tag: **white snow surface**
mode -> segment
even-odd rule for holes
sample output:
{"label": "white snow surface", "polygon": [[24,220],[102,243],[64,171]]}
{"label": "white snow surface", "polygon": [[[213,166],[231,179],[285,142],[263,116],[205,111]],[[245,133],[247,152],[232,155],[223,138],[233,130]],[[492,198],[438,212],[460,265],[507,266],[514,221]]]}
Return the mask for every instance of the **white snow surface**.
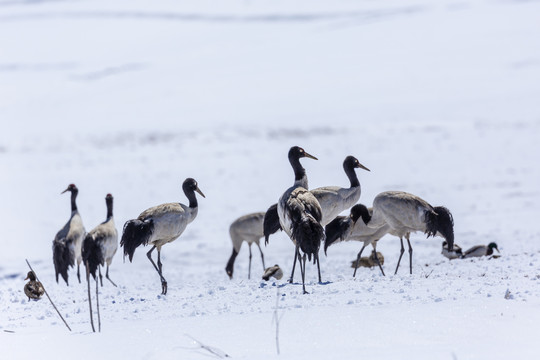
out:
{"label": "white snow surface", "polygon": [[[470,0],[291,1],[279,0],[210,1],[0,0],[0,244],[0,358],[5,359],[203,359],[227,355],[237,359],[532,359],[540,352],[540,167],[540,1]],[[267,267],[278,263],[286,273],[282,280],[264,282],[258,248],[253,247],[252,279],[248,280],[248,250],[244,244],[236,262],[233,280],[223,271],[232,249],[227,227],[240,215],[268,209],[294,180],[286,155],[292,145],[300,145],[320,160],[302,159],[312,188],[329,185],[349,186],[341,165],[347,154],[355,155],[371,172],[357,170],[363,188],[360,202],[369,205],[378,192],[402,189],[453,211],[456,241],[463,249],[495,241],[502,257],[449,261],[440,254],[442,239],[413,234],[413,274],[409,276],[407,251],[397,275],[393,275],[400,247],[398,238],[385,236],[377,248],[384,254],[386,278],[376,269],[360,268],[355,279],[350,264],[362,244],[351,242],[332,245],[321,259],[323,284],[318,284],[315,266],[307,264],[307,296],[303,294],[298,270],[295,284],[288,284],[294,247],[284,233],[273,235],[264,250]],[[162,260],[169,293],[162,297],[159,277],[146,257],[147,248],[137,248],[133,263],[123,262],[120,248],[109,271],[118,288],[105,281],[100,291],[102,333],[91,332],[85,281],[77,284],[75,270],[70,271],[70,286],[55,283],[51,249],[53,237],[69,218],[69,195],[60,193],[70,182],[79,186],[78,206],[87,232],[106,218],[105,195],[112,192],[117,229],[145,209],[164,202],[186,201],[180,186],[185,177],[194,177],[207,198],[199,200],[199,215],[178,240],[163,247]],[[27,258],[73,330],[69,333],[47,299],[29,303],[23,291]],[[280,355],[276,350],[275,303],[278,307]],[[214,354],[200,347],[197,341],[216,350]]]}

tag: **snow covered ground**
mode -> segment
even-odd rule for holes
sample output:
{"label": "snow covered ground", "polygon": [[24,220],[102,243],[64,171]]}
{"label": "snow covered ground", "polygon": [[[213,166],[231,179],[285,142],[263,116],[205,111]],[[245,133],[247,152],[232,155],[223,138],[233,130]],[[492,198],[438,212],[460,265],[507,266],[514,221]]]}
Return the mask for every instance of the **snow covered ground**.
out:
{"label": "snow covered ground", "polygon": [[[540,308],[540,170],[538,163],[540,128],[540,1],[343,1],[32,1],[0,0],[0,234],[0,358],[13,359],[80,357],[84,358],[195,359],[215,356],[197,346],[193,339],[238,359],[276,358],[461,359],[531,358],[539,352]],[[456,243],[464,248],[496,241],[502,258],[449,261],[440,254],[441,240],[414,234],[413,276],[408,274],[406,256],[398,275],[392,275],[399,253],[399,240],[387,235],[377,247],[384,254],[386,278],[376,269],[361,269],[354,280],[350,264],[361,244],[334,244],[320,260],[324,285],[317,284],[316,268],[307,265],[308,295],[302,295],[301,283],[286,284],[292,263],[293,245],[283,232],[272,237],[264,251],[267,265],[280,264],[286,275],[281,281],[261,282],[262,267],[255,247],[250,281],[246,246],[237,257],[233,281],[223,271],[231,250],[227,226],[242,214],[266,210],[294,180],[286,155],[290,145],[300,145],[320,161],[303,160],[312,187],[348,184],[340,165],[347,154],[355,155],[372,172],[358,171],[362,187],[361,202],[369,205],[377,193],[387,190],[408,190],[435,205],[446,205],[454,214]],[[180,185],[186,177],[194,177],[207,198],[199,201],[199,216],[179,239],[163,248],[162,261],[170,292],[161,297],[159,279],[141,248],[136,251],[133,263],[123,263],[119,252],[111,268],[111,277],[121,286],[100,288],[102,332],[94,335],[89,326],[85,283],[77,284],[72,270],[70,287],[55,283],[50,243],[69,216],[69,195],[59,193],[71,182],[79,186],[78,208],[88,231],[105,219],[104,194],[113,193],[117,228],[150,206],[173,201],[186,202]],[[29,303],[23,292],[27,257],[74,332],[69,333],[46,299]],[[277,297],[281,316],[279,327],[280,355],[276,354],[274,315]]]}

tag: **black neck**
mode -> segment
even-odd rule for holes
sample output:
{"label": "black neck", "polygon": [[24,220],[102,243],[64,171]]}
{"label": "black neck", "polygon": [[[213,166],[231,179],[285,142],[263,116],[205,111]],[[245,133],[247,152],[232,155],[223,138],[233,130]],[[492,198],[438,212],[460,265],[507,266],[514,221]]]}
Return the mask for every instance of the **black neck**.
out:
{"label": "black neck", "polygon": [[345,172],[350,181],[350,186],[353,187],[359,187],[360,185],[358,178],[353,166],[347,163],[345,163],[343,164],[344,170]]}
{"label": "black neck", "polygon": [[298,157],[294,156],[289,156],[289,161],[293,169],[295,176],[295,181],[297,181],[301,180],[305,177],[306,173],[300,162]]}
{"label": "black neck", "polygon": [[238,252],[233,248],[232,254],[231,255],[226,266],[226,271],[230,278],[232,278],[234,263],[236,258],[238,254]]}
{"label": "black neck", "polygon": [[71,191],[71,210],[72,212],[77,211],[76,198],[78,194],[78,190],[76,189]]}
{"label": "black neck", "polygon": [[113,217],[113,199],[111,198],[106,198],[107,212],[107,219],[109,219]]}
{"label": "black neck", "polygon": [[197,199],[194,191],[192,190],[187,190],[186,189],[185,194],[189,201],[189,207],[192,208],[196,208],[198,205]]}

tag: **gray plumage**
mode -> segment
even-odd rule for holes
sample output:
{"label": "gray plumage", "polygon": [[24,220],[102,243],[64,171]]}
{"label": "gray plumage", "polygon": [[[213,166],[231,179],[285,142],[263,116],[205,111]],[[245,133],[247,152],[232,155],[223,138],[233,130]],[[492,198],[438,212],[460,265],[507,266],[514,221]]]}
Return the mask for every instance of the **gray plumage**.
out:
{"label": "gray plumage", "polygon": [[234,270],[234,263],[244,241],[248,244],[249,252],[249,262],[248,279],[250,278],[251,270],[251,263],[252,257],[251,246],[254,242],[259,249],[261,256],[263,266],[263,270],[265,267],[264,260],[264,256],[260,246],[260,239],[264,236],[263,231],[263,221],[265,212],[258,212],[245,215],[237,219],[230,225],[229,232],[233,246],[233,250],[225,269],[230,279],[232,279]]}
{"label": "gray plumage", "polygon": [[[291,239],[295,245],[295,256],[293,262],[293,270],[289,281],[292,282],[297,257],[300,263],[302,276],[303,290],[305,294],[305,274],[306,254],[311,261],[312,255],[318,268],[319,282],[321,282],[320,269],[320,265],[318,259],[318,253],[321,242],[324,240],[324,230],[320,223],[322,216],[322,210],[315,196],[307,189],[308,183],[305,170],[301,165],[299,159],[305,157],[317,159],[299,147],[295,146],[290,149],[288,155],[289,161],[295,173],[295,183],[283,193],[278,202],[277,210],[281,227]],[[300,254],[300,250],[304,253],[303,259]]]}
{"label": "gray plumage", "polygon": [[361,194],[361,188],[360,183],[354,169],[357,168],[361,168],[367,171],[371,171],[368,168],[361,164],[359,162],[354,156],[347,156],[343,163],[344,170],[350,182],[350,188],[345,188],[334,186],[319,187],[310,191],[315,196],[321,207],[322,211],[322,216],[321,225],[325,226],[339,215],[343,211],[351,207],[358,202]]}
{"label": "gray plumage", "polygon": [[463,258],[470,258],[475,257],[488,256],[493,255],[494,251],[493,252],[494,248],[498,252],[499,252],[498,247],[496,243],[492,242],[487,245],[480,245],[474,246],[463,253],[462,259]]}
{"label": "gray plumage", "polygon": [[427,234],[428,237],[438,235],[444,237],[448,244],[448,249],[452,252],[454,239],[453,228],[453,221],[451,213],[445,207],[438,207],[437,210],[424,200],[417,196],[409,193],[398,191],[388,191],[378,194],[375,198],[373,204],[373,214],[368,226],[374,228],[379,228],[385,224],[389,226],[391,234],[398,236],[400,238],[401,250],[395,273],[396,275],[404,251],[403,240],[403,236],[407,239],[409,250],[410,273],[412,274],[412,248],[410,242],[410,234],[417,231],[421,231]]}
{"label": "gray plumage", "polygon": [[68,191],[71,193],[71,217],[61,230],[57,233],[53,242],[53,261],[55,269],[56,281],[58,282],[59,273],[68,285],[68,269],[77,263],[77,276],[80,284],[80,264],[82,260],[81,248],[83,239],[86,232],[80,215],[77,208],[76,202],[76,198],[78,194],[78,189],[74,184],[70,184],[62,194]]}
{"label": "gray plumage", "polygon": [[[377,255],[376,248],[378,240],[391,231],[390,227],[385,222],[378,228],[370,227],[365,223],[369,221],[373,212],[372,208],[367,208],[361,204],[357,204],[351,208],[351,214],[347,217],[338,217],[325,227],[326,234],[327,238],[325,244],[325,253],[330,245],[340,242],[347,241],[358,241],[364,243],[357,255],[357,262],[361,262],[361,256],[365,248],[369,245],[373,246],[373,250]],[[380,263],[378,263],[381,273],[385,275]],[[355,277],[357,266],[356,266],[352,277]]]}
{"label": "gray plumage", "polygon": [[98,269],[101,286],[103,286],[101,271],[100,266],[107,266],[106,271],[106,278],[115,286],[117,285],[109,278],[109,268],[111,264],[118,247],[118,233],[114,223],[113,210],[113,198],[111,194],[107,194],[105,198],[107,210],[106,220],[90,231],[86,236],[83,243],[82,252],[82,256],[85,266],[89,266],[89,272],[96,279],[96,269]]}
{"label": "gray plumage", "polygon": [[[122,238],[120,244],[124,249],[124,256],[128,256],[131,262],[135,251],[138,246],[152,244],[152,248],[147,252],[147,256],[150,261],[159,275],[162,285],[162,293],[164,296],[167,292],[167,283],[162,274],[162,264],[160,259],[161,249],[163,245],[175,240],[183,233],[187,226],[196,218],[198,211],[198,203],[194,192],[196,192],[205,197],[195,180],[191,178],[187,178],[183,183],[182,187],[185,194],[189,201],[189,206],[179,203],[168,203],[152,207],[144,211],[135,219],[127,221],[124,226]],[[152,252],[157,248],[157,266],[151,256]]]}

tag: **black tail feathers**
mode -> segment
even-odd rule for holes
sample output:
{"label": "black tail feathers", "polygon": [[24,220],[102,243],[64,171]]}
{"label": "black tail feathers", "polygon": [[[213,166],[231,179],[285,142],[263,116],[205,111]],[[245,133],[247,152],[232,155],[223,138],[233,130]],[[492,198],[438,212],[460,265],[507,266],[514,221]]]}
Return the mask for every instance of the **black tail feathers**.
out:
{"label": "black tail feathers", "polygon": [[434,236],[438,233],[444,237],[448,244],[449,251],[452,251],[454,242],[454,232],[453,228],[454,226],[453,217],[451,213],[447,208],[442,206],[437,206],[439,207],[434,207],[435,213],[427,211],[425,212],[426,226],[426,232],[427,236]]}
{"label": "black tail feathers", "polygon": [[[293,220],[292,225],[292,236],[304,253],[308,255],[309,262],[311,260],[311,255],[318,254],[321,242],[325,240],[325,233],[321,224],[312,216],[308,214],[303,214],[297,219]],[[314,262],[315,262],[316,258],[314,255]]]}
{"label": "black tail feathers", "polygon": [[343,240],[344,235],[347,230],[350,227],[351,217],[339,216],[332,221],[326,225],[325,230],[326,238],[324,247],[325,255],[327,252],[327,248],[334,243]]}
{"label": "black tail feathers", "polygon": [[273,205],[269,207],[265,214],[263,222],[263,230],[265,238],[265,244],[268,244],[269,238],[270,235],[275,233],[279,230],[282,230],[279,219],[277,208],[277,204],[273,204]]}
{"label": "black tail feathers", "polygon": [[53,245],[53,260],[55,269],[56,281],[58,284],[58,275],[60,274],[66,283],[68,284],[68,268],[74,266],[74,255],[70,249],[70,242],[63,239],[58,240],[54,240]]}
{"label": "black tail feathers", "polygon": [[104,261],[103,255],[101,247],[96,240],[92,235],[88,234],[85,238],[82,245],[82,257],[84,265],[88,267],[90,273],[95,280],[96,277],[96,272],[99,265],[103,265]]}
{"label": "black tail feathers", "polygon": [[136,248],[142,245],[147,245],[150,238],[153,232],[154,225],[152,219],[143,221],[136,219],[127,221],[124,226],[123,233],[120,244],[124,249],[124,258],[127,254],[131,263]]}

